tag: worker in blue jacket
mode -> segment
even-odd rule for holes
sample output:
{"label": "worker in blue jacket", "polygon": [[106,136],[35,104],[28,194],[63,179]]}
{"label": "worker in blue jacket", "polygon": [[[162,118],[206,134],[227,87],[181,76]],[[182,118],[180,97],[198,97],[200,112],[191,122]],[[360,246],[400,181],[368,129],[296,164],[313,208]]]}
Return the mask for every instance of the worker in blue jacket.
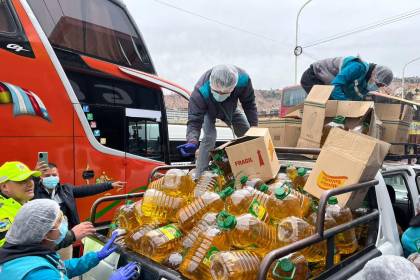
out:
{"label": "worker in blue jacket", "polygon": [[332,85],[335,87],[329,99],[336,100],[364,100],[368,92],[377,91],[381,87],[390,85],[393,79],[393,73],[388,67],[362,61],[359,57],[349,56],[345,57],[339,57],[324,59],[311,64],[309,68],[304,72],[301,78],[301,85],[308,94],[314,85]]}
{"label": "worker in blue jacket", "polygon": [[[60,255],[55,252],[55,246],[62,241],[68,231],[66,218],[61,211],[58,203],[50,199],[36,199],[27,203],[22,206],[13,223],[6,235],[6,242],[0,250],[0,279],[27,280],[49,279],[50,280],[69,279],[73,277],[80,276],[94,267],[102,260],[108,256],[117,249],[112,244],[117,236],[116,232],[100,251],[88,253],[80,258],[75,258],[64,261],[60,261]],[[134,263],[130,263],[116,271],[111,275],[110,280],[126,280],[130,279],[136,275],[136,267]]]}

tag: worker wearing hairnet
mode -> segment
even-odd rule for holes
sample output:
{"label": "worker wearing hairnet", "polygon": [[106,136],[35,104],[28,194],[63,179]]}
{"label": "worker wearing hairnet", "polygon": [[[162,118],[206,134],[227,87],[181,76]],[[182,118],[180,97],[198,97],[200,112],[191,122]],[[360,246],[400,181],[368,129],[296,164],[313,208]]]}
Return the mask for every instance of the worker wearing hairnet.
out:
{"label": "worker wearing hairnet", "polygon": [[303,74],[301,78],[301,85],[308,94],[314,85],[332,85],[335,87],[329,99],[338,100],[364,100],[368,92],[374,91],[378,91],[380,87],[389,86],[393,79],[393,73],[388,67],[365,62],[358,57],[350,56],[346,57],[339,57],[324,59],[313,63]]}
{"label": "worker wearing hairnet", "polygon": [[362,271],[362,280],[395,280],[397,279],[412,280],[420,279],[420,273],[417,269],[415,265],[403,257],[390,255],[384,255],[368,261]]}
{"label": "worker wearing hairnet", "polygon": [[[22,206],[6,236],[6,242],[0,250],[0,279],[26,280],[45,279],[67,279],[81,275],[96,266],[99,262],[107,257],[117,249],[111,245],[118,235],[114,234],[111,238],[100,251],[88,253],[80,258],[74,258],[63,262],[55,250],[56,245],[60,243],[64,238],[68,230],[67,225],[67,221],[60,209],[58,204],[54,200],[46,199],[38,199],[29,202]],[[131,279],[136,273],[136,267],[132,262],[111,274],[110,280],[120,280]]]}
{"label": "worker wearing hairnet", "polygon": [[[244,70],[232,65],[218,65],[204,73],[195,86],[194,90],[190,98],[188,108],[187,139],[187,143],[177,147],[183,157],[193,156],[199,145],[201,129],[203,129],[204,135],[200,145],[200,151],[196,160],[197,170],[197,176],[207,169],[209,161],[209,153],[215,146],[217,135],[215,124],[216,119],[222,120],[233,129],[236,136],[243,136],[250,127],[258,125],[258,118],[254,92],[250,78]],[[238,108],[238,99],[241,103],[244,113]]]}

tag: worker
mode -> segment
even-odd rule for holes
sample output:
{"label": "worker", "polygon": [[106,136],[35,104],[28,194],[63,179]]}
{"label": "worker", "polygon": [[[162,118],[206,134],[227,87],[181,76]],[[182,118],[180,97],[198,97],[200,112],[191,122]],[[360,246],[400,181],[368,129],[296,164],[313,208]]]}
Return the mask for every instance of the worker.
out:
{"label": "worker", "polygon": [[[7,241],[0,250],[0,279],[28,280],[37,279],[64,279],[64,280],[79,276],[90,270],[116,250],[116,247],[112,245],[117,235],[116,231],[100,251],[90,252],[79,258],[74,258],[63,262],[60,258],[60,255],[56,253],[55,248],[63,239],[68,231],[67,220],[61,211],[57,202],[50,199],[37,199],[29,202],[22,206],[6,236]],[[116,280],[126,280],[130,279],[136,275],[136,267],[134,263],[130,263],[114,272],[109,279]]]}
{"label": "worker", "polygon": [[[209,153],[215,146],[217,135],[215,124],[217,118],[222,120],[232,129],[234,134],[239,137],[244,135],[251,126],[258,126],[258,118],[254,92],[250,78],[244,70],[232,65],[218,65],[209,70],[204,73],[197,83],[190,98],[188,108],[187,137],[187,143],[177,147],[183,157],[193,156],[198,147],[200,151],[196,160],[197,170],[196,176],[199,176],[202,172],[208,168],[209,158]],[[204,134],[199,148],[199,140],[202,127]],[[244,113],[238,107],[238,99],[241,103]]]}
{"label": "worker", "polygon": [[324,59],[313,63],[303,74],[301,78],[301,85],[308,94],[314,85],[334,85],[333,93],[329,96],[331,100],[364,100],[368,92],[375,91],[382,87],[389,86],[393,79],[393,73],[388,67],[365,62],[358,57],[350,56],[346,57],[339,57]]}
{"label": "worker", "polygon": [[[13,222],[16,215],[22,206],[24,204],[34,197],[34,182],[33,177],[39,177],[42,172],[30,170],[24,163],[16,161],[4,163],[0,168],[0,247],[4,244],[6,234]],[[89,221],[88,224],[78,225],[72,228],[67,234],[65,238],[58,246],[58,248],[62,248],[67,247],[77,240],[80,240],[86,236],[95,232],[95,230]]]}

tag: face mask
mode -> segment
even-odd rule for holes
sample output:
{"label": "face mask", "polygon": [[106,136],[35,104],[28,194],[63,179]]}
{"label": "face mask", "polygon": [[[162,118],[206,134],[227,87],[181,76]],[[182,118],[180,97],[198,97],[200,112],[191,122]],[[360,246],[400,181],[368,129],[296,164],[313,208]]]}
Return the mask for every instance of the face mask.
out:
{"label": "face mask", "polygon": [[57,176],[48,176],[50,177],[46,177],[42,178],[42,183],[45,187],[49,189],[53,189],[58,185],[59,181],[59,177]]}
{"label": "face mask", "polygon": [[378,91],[379,89],[379,87],[374,83],[368,83],[367,88],[368,91]]}
{"label": "face mask", "polygon": [[60,237],[59,235],[58,239],[53,240],[46,238],[45,238],[46,240],[54,242],[54,244],[58,245],[65,237],[68,231],[68,224],[67,219],[63,219],[63,221],[61,223],[59,228],[57,229],[51,229],[54,230],[59,230],[60,234]]}
{"label": "face mask", "polygon": [[212,90],[212,94],[214,98],[217,102],[222,102],[226,100],[230,95],[231,94],[224,94],[222,95],[217,93],[213,91]]}

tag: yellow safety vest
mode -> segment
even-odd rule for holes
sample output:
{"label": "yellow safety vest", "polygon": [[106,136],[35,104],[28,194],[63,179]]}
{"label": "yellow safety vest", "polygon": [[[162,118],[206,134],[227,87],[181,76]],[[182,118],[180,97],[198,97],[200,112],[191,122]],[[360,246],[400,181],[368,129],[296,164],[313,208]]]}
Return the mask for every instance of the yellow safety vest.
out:
{"label": "yellow safety vest", "polygon": [[15,217],[20,209],[22,205],[18,202],[12,198],[7,198],[1,195],[0,196],[0,247],[2,247],[5,242],[5,238],[6,234],[14,220]]}

